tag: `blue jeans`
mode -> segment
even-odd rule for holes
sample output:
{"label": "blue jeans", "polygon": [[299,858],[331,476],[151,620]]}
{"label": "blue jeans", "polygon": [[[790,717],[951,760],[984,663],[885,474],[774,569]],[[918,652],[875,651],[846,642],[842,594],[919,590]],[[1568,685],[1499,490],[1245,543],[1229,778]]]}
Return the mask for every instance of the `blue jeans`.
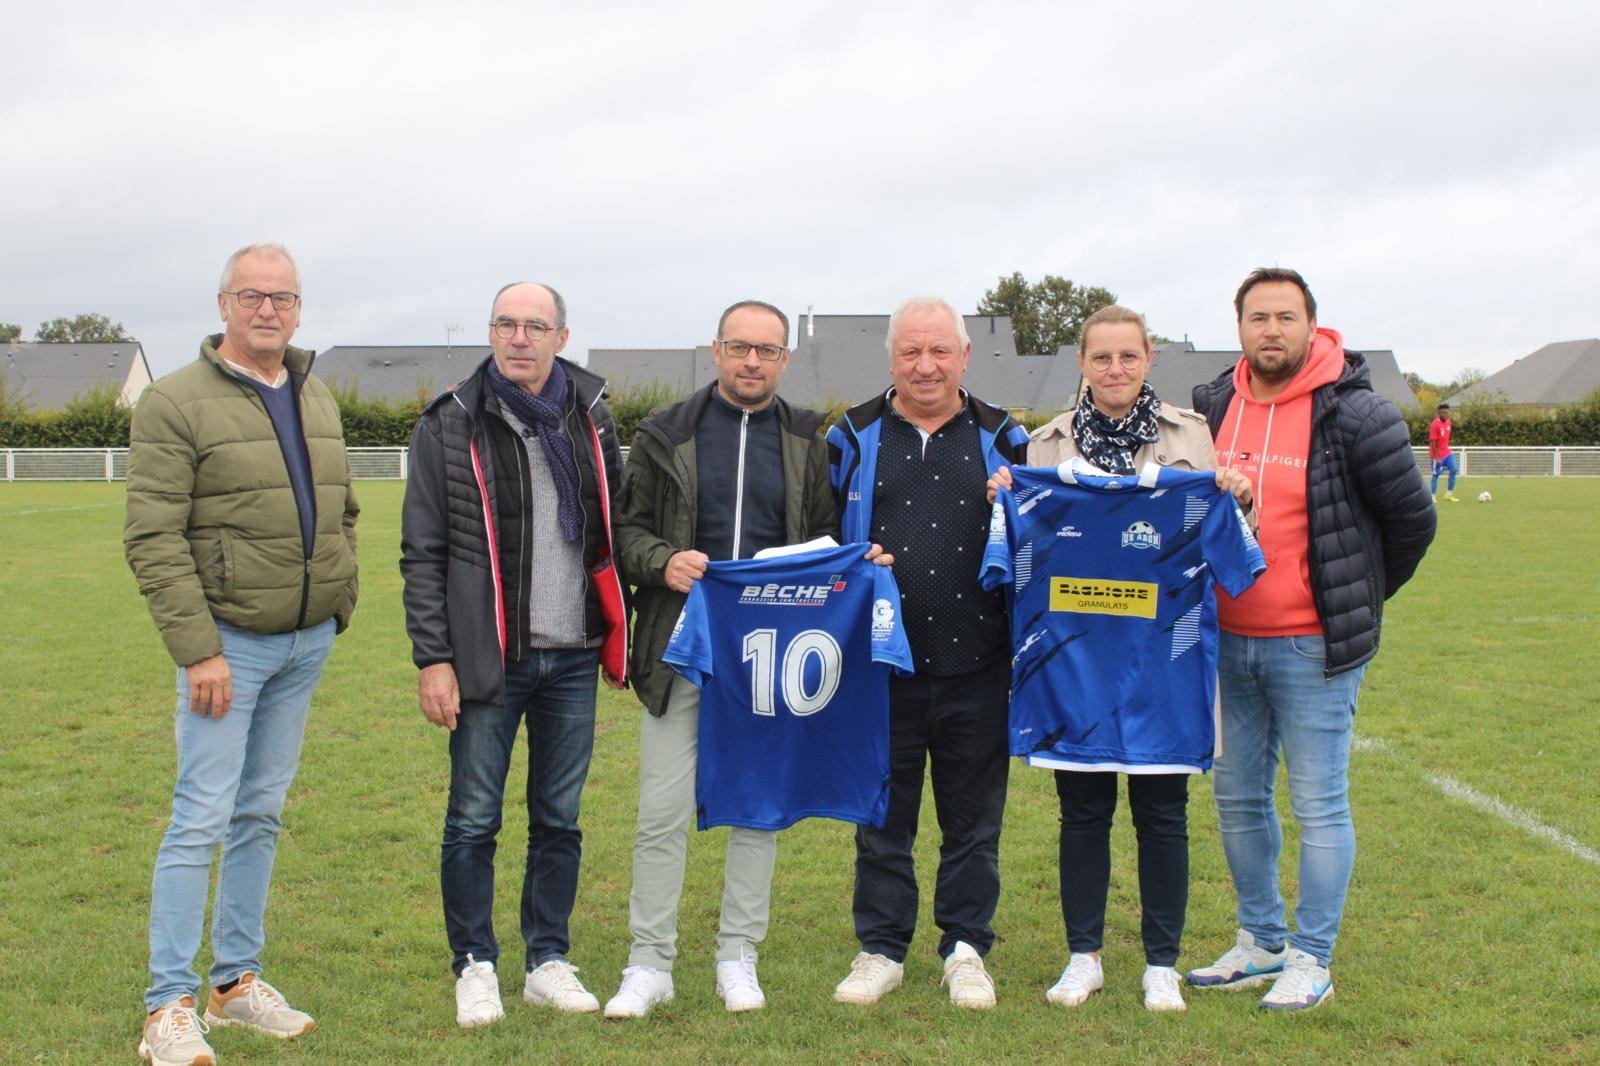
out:
{"label": "blue jeans", "polygon": [[[1320,635],[1265,638],[1221,633],[1218,670],[1222,709],[1222,754],[1214,765],[1214,791],[1223,846],[1238,899],[1238,923],[1261,945],[1272,947],[1288,942],[1328,965],[1332,957],[1357,847],[1348,797],[1348,762],[1358,693],[1365,666],[1324,678],[1324,641]],[[1296,932],[1290,938],[1277,870],[1283,837],[1273,793],[1280,747],[1287,770],[1292,812],[1300,830],[1299,901],[1295,909]]]}
{"label": "blue jeans", "polygon": [[564,958],[570,946],[568,925],[577,890],[582,836],[578,823],[581,794],[593,749],[598,659],[598,649],[531,649],[523,662],[507,662],[503,704],[464,702],[450,738],[451,780],[441,853],[441,884],[446,930],[458,975],[471,953],[476,961],[498,962],[499,952],[492,919],[496,838],[502,822],[505,783],[519,726],[526,719],[528,735],[527,805],[529,816],[528,842],[521,903],[521,927],[528,971],[552,959]]}
{"label": "blue jeans", "polygon": [[[1179,956],[1188,896],[1187,773],[1126,774],[1129,804],[1136,833],[1141,914],[1141,936],[1147,965],[1174,967]],[[1070,953],[1094,953],[1102,950],[1111,870],[1111,837],[1118,790],[1118,773],[1056,770],[1054,776],[1060,807],[1058,862],[1061,905]]]}
{"label": "blue jeans", "polygon": [[178,668],[176,717],[177,771],[170,822],[158,851],[153,878],[149,933],[151,982],[144,995],[147,1009],[154,1010],[183,995],[197,995],[198,977],[192,968],[202,937],[211,864],[218,844],[223,845],[212,919],[212,964],[208,978],[213,987],[261,969],[260,955],[264,945],[264,914],[285,796],[298,766],[308,708],[334,640],[335,622],[331,619],[317,626],[287,634],[258,635],[218,621],[217,625],[232,678],[233,696],[229,712],[215,719],[190,712],[186,670]]}
{"label": "blue jeans", "polygon": [[1457,456],[1453,453],[1445,457],[1434,461],[1432,465],[1432,472],[1430,494],[1436,494],[1441,473],[1448,471],[1447,492],[1453,492],[1458,474]]}

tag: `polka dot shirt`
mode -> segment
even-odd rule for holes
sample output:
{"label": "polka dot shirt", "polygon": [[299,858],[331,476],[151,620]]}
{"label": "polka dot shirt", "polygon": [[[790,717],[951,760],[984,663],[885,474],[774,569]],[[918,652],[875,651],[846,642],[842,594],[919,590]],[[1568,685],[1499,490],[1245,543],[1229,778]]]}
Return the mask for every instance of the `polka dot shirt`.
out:
{"label": "polka dot shirt", "polygon": [[1009,639],[1002,591],[985,592],[977,581],[992,511],[984,496],[987,474],[978,427],[969,405],[926,438],[889,405],[882,420],[872,509],[873,539],[896,558],[893,569],[901,596],[904,623],[918,673],[940,676],[963,675],[1007,652]]}

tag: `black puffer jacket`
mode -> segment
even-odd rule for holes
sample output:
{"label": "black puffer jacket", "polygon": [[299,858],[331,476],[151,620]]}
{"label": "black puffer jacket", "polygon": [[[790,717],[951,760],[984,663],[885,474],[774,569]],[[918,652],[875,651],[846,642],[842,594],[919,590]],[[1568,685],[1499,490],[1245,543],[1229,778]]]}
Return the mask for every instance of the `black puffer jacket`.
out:
{"label": "black puffer jacket", "polygon": [[[502,416],[487,379],[487,359],[463,383],[429,403],[413,432],[402,518],[403,597],[415,664],[420,668],[443,662],[453,662],[462,700],[500,702],[505,677],[498,624],[504,623],[506,660],[521,661],[529,652],[527,593],[538,578],[538,562],[532,558],[526,501],[531,489],[526,449]],[[577,455],[583,520],[583,563],[587,574],[609,541],[597,488],[600,480],[590,424],[598,436],[607,484],[613,497],[621,476],[621,459],[611,415],[603,400],[604,380],[581,367],[560,359],[570,384],[565,429]],[[586,578],[585,630],[593,638],[607,633],[592,575]],[[495,586],[484,506],[493,517],[500,587]],[[473,466],[472,445],[476,446],[478,469]],[[480,473],[489,498],[479,490]]]}
{"label": "black puffer jacket", "polygon": [[[1360,352],[1345,351],[1345,367],[1338,380],[1313,391],[1311,436],[1306,469],[1310,542],[1307,553],[1313,596],[1326,641],[1325,676],[1330,676],[1366,663],[1377,652],[1383,603],[1413,575],[1435,533],[1436,514],[1411,451],[1407,427],[1393,404],[1372,390],[1370,370]],[[1235,394],[1232,367],[1225,373],[1193,390],[1192,402],[1216,434]]]}

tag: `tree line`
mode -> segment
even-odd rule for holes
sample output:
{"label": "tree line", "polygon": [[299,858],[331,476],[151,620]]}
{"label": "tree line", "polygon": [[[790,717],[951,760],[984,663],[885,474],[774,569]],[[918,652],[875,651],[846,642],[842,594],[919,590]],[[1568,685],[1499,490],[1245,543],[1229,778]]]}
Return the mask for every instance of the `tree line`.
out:
{"label": "tree line", "polygon": [[[977,315],[1009,315],[1018,353],[1049,354],[1080,342],[1083,322],[1095,311],[1118,300],[1111,290],[1048,274],[1034,283],[1015,271],[984,292],[976,310]],[[125,447],[131,411],[121,405],[117,388],[103,385],[58,411],[34,411],[0,368],[0,447]],[[1562,446],[1600,445],[1600,392],[1555,415],[1496,412],[1488,407],[1458,411],[1453,441],[1461,446],[1482,444]],[[347,442],[352,446],[404,446],[429,396],[401,400],[360,396],[355,388],[330,382],[341,411]],[[100,313],[55,318],[41,324],[34,339],[41,342],[91,343],[132,341],[123,326]],[[1404,377],[1419,400],[1419,410],[1406,413],[1414,444],[1427,444],[1427,427],[1437,403],[1484,379],[1482,370],[1466,369],[1447,382],[1431,382],[1412,372]],[[612,389],[608,398],[620,441],[631,442],[639,422],[655,407],[682,398],[664,386],[653,384]],[[1048,420],[1054,412],[1019,412],[1029,429]],[[20,339],[21,326],[0,322],[0,342]],[[842,413],[843,404],[828,413],[830,423]],[[1152,332],[1152,344],[1166,343],[1168,339]]]}
{"label": "tree line", "polygon": [[[104,315],[92,312],[71,317],[58,317],[41,323],[32,341],[42,343],[77,343],[132,342],[132,338],[120,322],[114,322]],[[0,322],[0,342],[22,341],[23,328],[17,324]]]}

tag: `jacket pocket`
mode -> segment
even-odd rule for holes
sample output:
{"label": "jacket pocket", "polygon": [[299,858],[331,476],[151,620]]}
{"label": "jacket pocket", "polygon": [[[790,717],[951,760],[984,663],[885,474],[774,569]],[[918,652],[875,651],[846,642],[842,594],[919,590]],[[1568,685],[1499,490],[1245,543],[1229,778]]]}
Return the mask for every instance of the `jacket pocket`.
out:
{"label": "jacket pocket", "polygon": [[220,574],[220,589],[224,597],[231,597],[235,587],[236,564],[235,547],[228,530],[222,528],[219,532]]}

